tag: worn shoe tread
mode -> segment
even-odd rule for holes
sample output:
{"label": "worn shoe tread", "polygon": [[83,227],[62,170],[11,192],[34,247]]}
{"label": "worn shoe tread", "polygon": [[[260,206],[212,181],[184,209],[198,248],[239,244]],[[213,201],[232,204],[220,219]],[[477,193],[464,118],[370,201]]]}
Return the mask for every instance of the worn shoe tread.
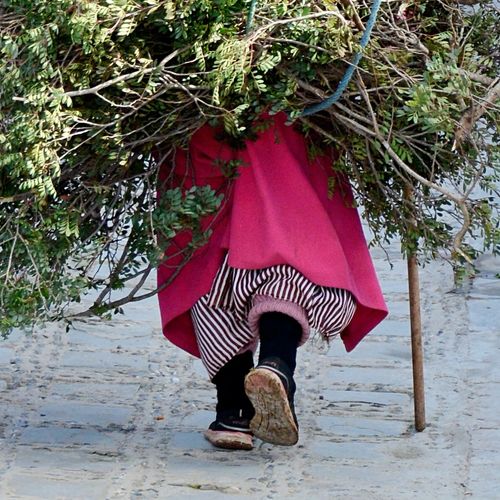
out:
{"label": "worn shoe tread", "polygon": [[211,423],[209,427],[204,433],[204,437],[215,447],[226,449],[232,449],[249,450],[253,449],[253,439],[251,431],[249,427],[247,419],[232,419],[218,420],[218,419]]}
{"label": "worn shoe tread", "polygon": [[255,436],[265,442],[279,445],[292,446],[298,442],[298,428],[294,414],[289,401],[289,396],[278,374],[263,366],[259,366],[249,372],[245,379],[245,390],[255,410],[255,415],[250,422],[250,427]]}

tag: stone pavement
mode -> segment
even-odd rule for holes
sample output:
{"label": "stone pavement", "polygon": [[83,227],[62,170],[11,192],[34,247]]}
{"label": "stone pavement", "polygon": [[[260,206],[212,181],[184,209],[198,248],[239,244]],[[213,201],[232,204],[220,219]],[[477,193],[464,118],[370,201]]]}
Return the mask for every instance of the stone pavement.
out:
{"label": "stone pavement", "polygon": [[213,450],[200,433],[212,420],[215,395],[200,363],[167,343],[161,335],[156,300],[130,305],[124,315],[107,322],[93,320],[78,324],[69,334],[56,324],[38,329],[31,336],[16,332],[0,344],[0,499],[153,499],[160,498],[219,499],[243,498],[288,499],[459,499],[473,497],[481,500],[500,499],[500,280],[494,276],[500,268],[498,260],[485,256],[479,263],[481,273],[469,289],[455,294],[449,265],[434,261],[421,270],[425,350],[428,429],[421,433],[414,433],[411,391],[411,369],[405,265],[396,248],[388,248],[394,267],[390,269],[384,252],[376,249],[373,253],[391,313],[389,318],[351,353],[346,354],[339,340],[326,353],[312,343],[299,354],[297,410],[302,432],[298,446],[288,448],[259,443],[252,452]]}

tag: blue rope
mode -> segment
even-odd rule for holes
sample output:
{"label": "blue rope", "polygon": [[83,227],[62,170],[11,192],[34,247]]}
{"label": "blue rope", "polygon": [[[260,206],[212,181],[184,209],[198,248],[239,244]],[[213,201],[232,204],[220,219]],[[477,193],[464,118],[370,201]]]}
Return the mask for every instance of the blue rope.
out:
{"label": "blue rope", "polygon": [[[305,109],[299,116],[308,116],[327,109],[337,102],[347,87],[362,57],[362,50],[366,48],[376,21],[379,9],[381,4],[381,0],[374,0],[371,9],[368,21],[360,42],[361,51],[355,54],[350,64],[339,83],[336,90],[331,96],[317,104]],[[251,0],[247,19],[246,32],[248,34],[252,26],[255,13],[257,0]]]}
{"label": "blue rope", "polygon": [[[340,99],[340,97],[347,87],[357,66],[362,58],[362,51],[355,54],[350,64],[338,85],[338,86],[334,93],[328,98],[317,104],[305,109],[300,116],[308,116],[327,109]],[[367,45],[373,28],[375,24],[379,8],[381,4],[381,0],[374,0],[366,27],[360,42],[361,49],[364,49]]]}
{"label": "blue rope", "polygon": [[255,14],[257,0],[252,0],[249,9],[246,25],[246,35],[250,32],[253,22]]}

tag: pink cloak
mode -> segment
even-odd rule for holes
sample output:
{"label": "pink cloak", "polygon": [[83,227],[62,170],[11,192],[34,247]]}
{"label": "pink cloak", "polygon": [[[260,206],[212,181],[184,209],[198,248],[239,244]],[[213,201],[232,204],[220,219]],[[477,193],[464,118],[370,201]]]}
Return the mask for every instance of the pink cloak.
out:
{"label": "pink cloak", "polygon": [[[175,170],[178,179],[183,178],[184,186],[209,184],[213,189],[225,193],[222,211],[216,216],[207,218],[203,224],[214,230],[208,244],[196,251],[170,284],[159,293],[159,300],[163,332],[171,342],[199,358],[199,353],[189,310],[202,295],[208,293],[226,252],[229,252],[229,265],[236,268],[255,269],[281,264],[291,265],[317,285],[348,289],[357,300],[357,310],[350,324],[340,335],[348,352],[387,315],[387,310],[367,246],[349,185],[337,174],[333,196],[328,195],[328,178],[334,176],[332,169],[333,155],[309,158],[305,138],[292,127],[285,125],[286,115],[280,114],[270,118],[271,126],[260,132],[255,140],[247,140],[243,149],[235,149],[216,139],[216,130],[207,125],[198,130],[192,138],[188,150],[178,150],[175,159]],[[162,284],[172,276],[182,259],[178,252],[190,239],[190,235],[185,232],[177,235],[167,252],[168,260],[158,268],[158,285]],[[230,182],[221,172],[220,161],[239,160],[238,178]],[[162,168],[164,175],[171,171],[171,164]]]}

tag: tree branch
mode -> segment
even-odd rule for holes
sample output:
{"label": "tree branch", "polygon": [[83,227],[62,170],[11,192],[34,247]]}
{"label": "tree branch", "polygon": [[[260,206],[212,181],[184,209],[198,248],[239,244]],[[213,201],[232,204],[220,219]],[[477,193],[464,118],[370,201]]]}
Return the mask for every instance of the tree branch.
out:
{"label": "tree branch", "polygon": [[460,120],[455,133],[455,138],[454,149],[466,139],[470,136],[473,128],[477,122],[487,111],[491,107],[495,105],[496,101],[500,99],[500,78],[497,78],[484,98],[478,105],[469,107]]}
{"label": "tree branch", "polygon": [[167,56],[155,67],[138,70],[132,73],[121,75],[91,88],[65,92],[64,95],[71,97],[78,97],[91,94],[97,95],[100,91],[121,82],[130,80],[140,76],[144,76],[164,67],[167,63],[187,48],[183,49],[178,49]]}

